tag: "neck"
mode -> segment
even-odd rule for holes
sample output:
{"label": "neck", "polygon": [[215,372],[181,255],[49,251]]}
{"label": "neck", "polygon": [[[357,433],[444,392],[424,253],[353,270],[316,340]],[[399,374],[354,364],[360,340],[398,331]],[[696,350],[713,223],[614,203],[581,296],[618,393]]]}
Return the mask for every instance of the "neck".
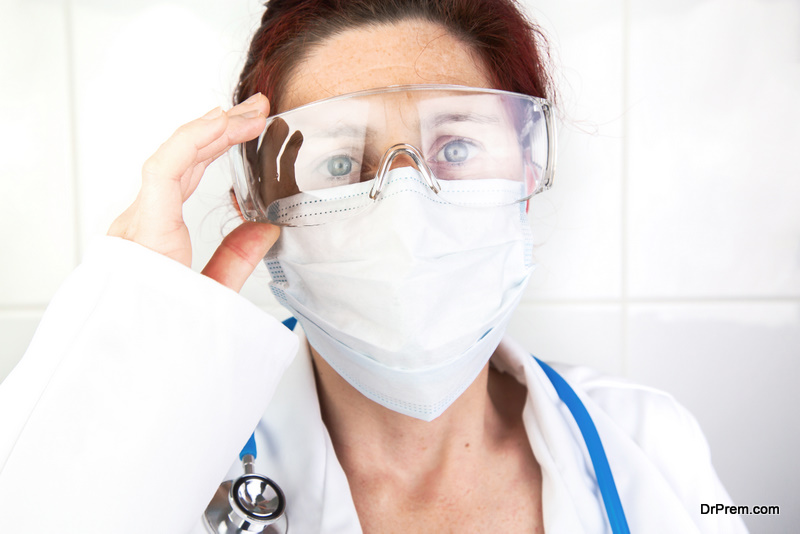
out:
{"label": "neck", "polygon": [[430,423],[392,411],[366,398],[336,373],[312,347],[323,420],[327,427],[338,458],[349,478],[390,479],[403,486],[415,486],[439,479],[450,469],[459,469],[467,455],[474,464],[475,454],[488,448],[497,448],[511,432],[519,430],[525,394],[524,388],[512,378],[492,370],[487,364],[476,379],[444,413]]}

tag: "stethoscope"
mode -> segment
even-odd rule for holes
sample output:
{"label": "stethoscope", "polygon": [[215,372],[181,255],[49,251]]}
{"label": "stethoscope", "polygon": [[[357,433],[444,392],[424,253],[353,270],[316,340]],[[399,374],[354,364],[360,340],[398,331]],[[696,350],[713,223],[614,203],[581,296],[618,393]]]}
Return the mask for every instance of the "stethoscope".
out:
{"label": "stethoscope", "polygon": [[229,480],[222,483],[206,509],[203,519],[208,530],[213,533],[220,534],[249,533],[284,534],[288,531],[288,520],[285,514],[286,500],[281,488],[273,480],[254,472],[254,464],[257,453],[254,433],[241,452],[239,457],[242,462],[244,474],[235,480]]}
{"label": "stethoscope", "polygon": [[[253,466],[257,453],[254,434],[239,455],[243,465],[244,474],[234,481],[226,481],[221,484],[204,515],[204,519],[211,532],[221,534],[255,533],[272,534],[286,534],[288,530],[285,496],[279,486],[271,479],[253,472]],[[611,528],[613,534],[630,534],[624,512],[604,449],[595,425],[581,400],[566,380],[547,364],[534,357],[553,385],[559,397],[569,410],[578,426],[587,448]],[[292,331],[297,322],[293,317],[282,323]]]}

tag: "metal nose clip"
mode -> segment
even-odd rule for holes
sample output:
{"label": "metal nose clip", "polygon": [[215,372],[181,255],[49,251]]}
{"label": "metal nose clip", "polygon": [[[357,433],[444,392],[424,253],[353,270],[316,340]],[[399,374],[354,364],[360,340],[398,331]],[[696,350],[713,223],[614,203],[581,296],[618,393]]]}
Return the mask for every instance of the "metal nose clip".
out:
{"label": "metal nose clip", "polygon": [[417,148],[408,144],[401,143],[391,147],[386,151],[381,160],[374,184],[370,192],[369,197],[374,200],[380,192],[384,184],[386,176],[391,165],[396,157],[402,154],[409,156],[414,162],[424,179],[426,183],[435,193],[439,193],[441,189],[436,179],[426,164],[422,155]]}

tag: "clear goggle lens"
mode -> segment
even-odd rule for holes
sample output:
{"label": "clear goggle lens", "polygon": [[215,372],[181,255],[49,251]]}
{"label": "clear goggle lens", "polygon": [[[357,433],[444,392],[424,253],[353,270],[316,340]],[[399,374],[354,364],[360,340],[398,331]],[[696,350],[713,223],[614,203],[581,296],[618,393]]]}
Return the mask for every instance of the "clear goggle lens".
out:
{"label": "clear goggle lens", "polygon": [[[445,202],[480,207],[488,207],[523,201],[551,186],[555,161],[555,129],[551,109],[546,100],[509,92],[453,86],[398,86],[385,89],[348,94],[316,102],[270,117],[264,130],[258,138],[233,148],[234,190],[246,219],[291,226],[317,223],[304,223],[302,218],[285,217],[286,207],[295,198],[298,202],[333,201],[353,195],[363,196],[354,209],[342,210],[340,217],[352,216],[378,198],[388,171],[398,166],[414,166],[420,171],[432,192]],[[486,180],[486,191],[493,190],[492,183],[513,192],[512,196],[488,194],[479,198],[459,193],[458,181]]]}

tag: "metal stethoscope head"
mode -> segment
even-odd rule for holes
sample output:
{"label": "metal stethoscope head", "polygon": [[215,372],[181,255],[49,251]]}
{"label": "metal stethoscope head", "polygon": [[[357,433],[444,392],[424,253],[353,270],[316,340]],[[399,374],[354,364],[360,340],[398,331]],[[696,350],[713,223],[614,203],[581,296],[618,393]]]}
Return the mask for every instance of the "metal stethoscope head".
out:
{"label": "metal stethoscope head", "polygon": [[254,437],[251,437],[240,456],[244,469],[244,474],[235,480],[226,481],[221,484],[205,511],[204,518],[207,529],[211,532],[217,534],[257,533],[264,534],[285,534],[288,530],[288,521],[285,514],[286,504],[285,496],[277,483],[262,475],[254,473],[254,463],[256,454]]}

